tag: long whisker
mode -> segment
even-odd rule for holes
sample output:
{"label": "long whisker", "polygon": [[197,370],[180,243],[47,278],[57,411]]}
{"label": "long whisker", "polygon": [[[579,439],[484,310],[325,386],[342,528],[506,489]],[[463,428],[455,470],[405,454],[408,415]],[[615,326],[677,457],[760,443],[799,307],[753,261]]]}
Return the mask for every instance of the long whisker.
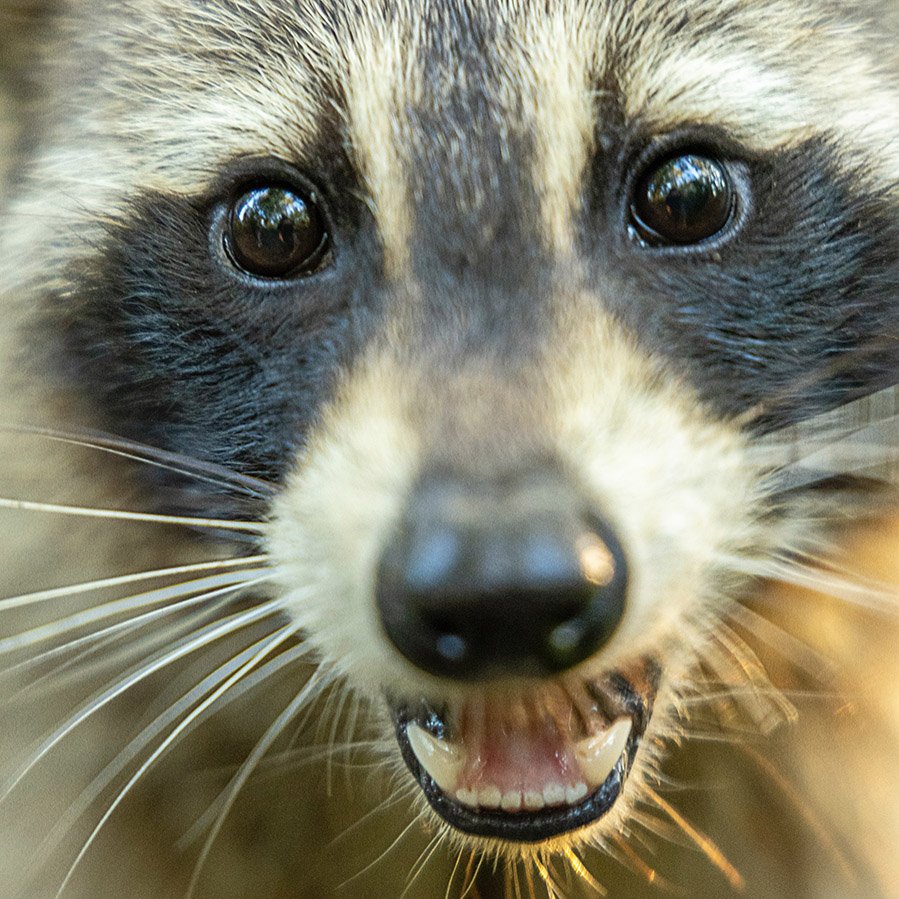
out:
{"label": "long whisker", "polygon": [[340,691],[340,695],[335,708],[332,714],[332,724],[328,740],[328,744],[329,751],[326,762],[326,773],[327,795],[331,797],[333,790],[333,765],[339,725],[344,711],[345,705],[349,698],[350,694],[350,690],[346,688]]}
{"label": "long whisker", "polygon": [[81,507],[21,500],[10,498],[0,498],[0,508],[22,511],[40,512],[91,518],[150,523],[156,523],[261,535],[265,533],[266,528],[262,523],[246,521],[169,515],[108,509]]}
{"label": "long whisker", "polygon": [[[774,392],[739,416],[735,422],[742,427],[749,427],[785,405],[802,391],[807,390],[857,365],[864,359],[872,361],[882,352],[890,350],[894,351],[897,341],[897,336],[893,334],[883,334],[861,346],[853,347],[852,351],[843,353],[814,368],[801,378],[795,380],[790,384]],[[890,386],[887,391],[896,389]]]}
{"label": "long whisker", "polygon": [[745,881],[743,877],[727,858],[716,844],[705,834],[700,831],[688,821],[668,802],[649,786],[645,785],[644,789],[649,798],[681,829],[723,875],[734,890],[742,892],[745,887]]}
{"label": "long whisker", "polygon": [[876,589],[882,589],[887,582],[871,576],[859,568],[850,565],[840,559],[838,553],[840,548],[832,545],[828,547],[817,546],[813,542],[805,545],[785,545],[780,552],[772,556],[791,565],[799,561],[807,563],[817,569],[826,570],[848,577],[860,584],[865,584]]}
{"label": "long whisker", "polygon": [[574,871],[594,894],[600,896],[605,896],[609,893],[590,872],[587,868],[583,861],[571,847],[567,847],[564,851],[565,856]]}
{"label": "long whisker", "polygon": [[195,894],[203,867],[231,809],[239,793],[259,762],[303,707],[320,695],[323,690],[339,676],[334,670],[320,667],[313,674],[299,692],[262,736],[229,785],[229,792],[200,852],[187,892],[186,899],[190,899]]}
{"label": "long whisker", "polygon": [[419,855],[415,863],[412,865],[406,878],[406,883],[405,887],[400,895],[399,899],[405,899],[409,892],[414,886],[420,876],[421,876],[445,837],[444,833],[441,831],[433,836]]}
{"label": "long whisker", "polygon": [[[366,740],[353,740],[328,745],[314,744],[307,747],[296,748],[274,755],[259,765],[259,777],[263,774],[275,774],[298,769],[304,766],[325,760],[338,753],[345,753],[349,755],[352,750],[358,752],[363,750],[374,751],[392,748],[391,743],[384,739],[370,739]],[[364,762],[340,761],[334,763],[342,767],[353,768],[383,768],[383,759],[379,758]]]}
{"label": "long whisker", "polygon": [[[254,782],[282,776],[285,771],[296,770],[305,765],[319,762],[327,758],[330,747],[314,746],[307,751],[294,750],[289,760],[276,755],[270,762],[264,760],[259,762],[254,773]],[[192,844],[211,827],[230,791],[229,784],[211,804],[208,810],[192,825],[190,829],[178,842],[178,847],[182,849]],[[416,793],[416,787],[412,785],[400,793],[394,794],[349,825],[347,829],[331,842],[334,843],[351,831],[364,824],[367,820],[386,808],[411,798]],[[361,741],[351,744],[348,748],[357,749],[384,750],[385,741]],[[383,768],[383,761],[373,761],[370,766],[358,766],[374,769]]]}
{"label": "long whisker", "polygon": [[899,587],[876,589],[821,570],[783,559],[755,560],[738,559],[733,557],[729,560],[735,569],[747,575],[779,581],[825,594],[868,611],[891,615],[899,614]]}
{"label": "long whisker", "polygon": [[685,894],[660,875],[656,869],[652,867],[622,835],[614,835],[612,839],[625,858],[622,863],[643,877],[650,886],[670,894]]}
{"label": "long whisker", "polygon": [[761,468],[773,469],[762,482],[763,489],[770,494],[791,490],[839,475],[861,475],[894,484],[899,483],[899,387],[894,386],[854,401],[801,422],[782,428],[754,441],[749,450],[749,459]]}
{"label": "long whisker", "polygon": [[871,481],[879,481],[886,485],[899,485],[899,443],[875,442],[873,432],[868,435],[854,435],[850,438],[839,439],[808,453],[795,461],[784,464],[762,479],[759,487],[765,494],[772,496],[795,490],[836,477],[845,476],[863,477]]}
{"label": "long whisker", "polygon": [[362,700],[359,692],[353,692],[350,704],[350,710],[347,716],[344,731],[346,736],[344,741],[345,751],[345,782],[348,789],[352,786],[349,775],[350,768],[353,764],[353,755],[358,743],[354,738],[362,709]]}
{"label": "long whisker", "polygon": [[[50,682],[62,683],[61,678],[67,675],[66,687],[74,686],[75,678],[88,680],[100,670],[114,671],[134,660],[136,646],[129,638],[144,627],[144,621],[128,621],[119,629],[110,629],[111,632],[91,639],[89,634],[84,640],[68,641],[61,647],[48,650],[6,668],[0,673],[0,677],[22,681],[16,690],[7,695],[8,704],[33,697]],[[204,623],[206,617],[218,614],[222,606],[216,601],[211,608],[201,610],[186,620],[174,620],[142,636],[140,647],[144,657],[165,646]],[[42,674],[23,677],[23,673],[39,667],[46,667],[56,656],[69,656],[65,660],[59,661]]]}
{"label": "long whisker", "polygon": [[796,788],[772,762],[761,753],[749,746],[743,745],[739,747],[741,752],[755,763],[777,786],[813,833],[820,844],[826,847],[836,861],[846,881],[854,887],[858,886],[858,875],[850,860],[837,841],[836,837],[809,802],[805,800]]}
{"label": "long whisker", "polygon": [[0,791],[0,802],[6,799],[9,795],[41,760],[71,732],[111,702],[141,682],[177,661],[222,638],[282,610],[281,600],[271,600],[253,608],[239,612],[204,628],[177,643],[173,647],[147,662],[135,667],[109,687],[97,694],[40,744],[30,758]]}
{"label": "long whisker", "polygon": [[899,383],[818,414],[799,422],[782,427],[759,438],[758,443],[763,446],[768,444],[794,448],[797,453],[805,445],[815,445],[839,437],[859,433],[870,427],[876,427],[882,422],[893,422],[899,414]]}
{"label": "long whisker", "polygon": [[175,743],[198,715],[207,709],[245,675],[296,633],[296,625],[291,625],[281,629],[262,641],[262,646],[235,672],[200,703],[165,739],[140,767],[119,792],[90,834],[70,867],[57,893],[57,898],[63,894],[79,865],[111,816],[141,778]]}
{"label": "long whisker", "polygon": [[[231,659],[211,673],[158,716],[121,750],[90,783],[55,825],[36,854],[38,858],[46,858],[57,848],[71,828],[112,783],[118,778],[129,764],[140,756],[150,744],[203,697],[245,664],[271,636],[267,635]],[[309,652],[308,647],[301,645],[287,650],[246,676],[225,695],[215,708],[207,708],[202,715],[194,716],[190,726],[181,733],[182,739],[204,722],[210,715],[219,711],[286,667],[296,662]]]}
{"label": "long whisker", "polygon": [[758,725],[766,732],[772,730],[784,721],[795,722],[798,716],[796,708],[783,691],[774,688],[764,666],[753,649],[730,627],[722,621],[715,632],[715,639],[730,656],[745,677],[745,685],[749,688],[752,702],[745,705],[752,705],[754,709],[749,712]]}
{"label": "long whisker", "polygon": [[402,786],[382,801],[357,818],[330,841],[329,846],[337,848],[341,842],[346,840],[358,832],[372,819],[387,809],[391,808],[395,805],[408,801],[417,793],[418,789],[415,784]]}
{"label": "long whisker", "polygon": [[251,496],[262,499],[272,496],[276,489],[274,485],[260,479],[233,471],[224,467],[114,436],[88,431],[63,431],[35,426],[17,425],[0,425],[0,432],[12,433],[42,437],[52,441],[94,450],[184,475],[197,480],[239,491]]}
{"label": "long whisker", "polygon": [[416,818],[413,818],[400,832],[385,850],[380,853],[376,858],[367,864],[360,870],[345,880],[339,885],[338,890],[342,890],[346,887],[360,878],[370,871],[393,851],[419,823]]}
{"label": "long whisker", "polygon": [[[741,604],[733,604],[725,611],[729,618],[779,653],[788,662],[811,677],[815,682],[830,686],[837,682],[836,672],[833,664],[807,644],[772,622],[756,611]],[[821,695],[837,695],[837,690],[826,694],[823,690]]]}
{"label": "long whisker", "polygon": [[95,645],[109,637],[118,636],[122,637],[155,621],[169,617],[199,605],[206,605],[212,600],[219,600],[249,586],[255,586],[268,580],[270,576],[266,574],[267,569],[259,569],[252,580],[243,580],[209,592],[201,593],[157,609],[146,612],[97,630],[78,638],[67,641],[62,645],[31,656],[18,664],[7,668],[2,673],[6,676],[12,676],[40,665],[60,656],[74,652],[83,647]]}
{"label": "long whisker", "polygon": [[[556,880],[554,874],[550,869],[548,865],[542,861],[538,856],[534,856],[531,861],[538,873],[550,898],[551,899],[562,899],[564,892]],[[475,877],[472,881],[474,884]]]}
{"label": "long whisker", "polygon": [[[825,702],[838,700],[844,698],[839,692],[829,692],[814,690],[785,690],[773,687],[766,690],[755,685],[745,686],[721,687],[709,690],[704,690],[697,687],[696,692],[682,695],[677,698],[677,707],[713,707],[718,703],[729,700],[742,700],[755,697],[785,698],[797,702],[811,700]],[[690,683],[690,688],[695,685]]]}
{"label": "long whisker", "polygon": [[[248,584],[257,584],[272,571],[268,568],[257,568],[248,570],[232,572],[205,577],[113,601],[82,611],[61,620],[40,626],[0,641],[0,656],[34,646],[71,631],[92,625],[110,618],[178,598],[187,594],[202,593],[186,601],[194,604],[219,595],[219,588],[232,591]],[[182,602],[146,613],[147,619],[169,614],[176,609],[185,607]],[[94,632],[81,640],[92,640],[111,631],[107,629]],[[141,620],[142,616],[117,623],[111,628],[120,628],[134,621]],[[57,649],[65,650],[82,642],[78,640]]]}
{"label": "long whisker", "polygon": [[6,598],[0,601],[0,613],[52,600],[71,597],[116,587],[156,580],[168,577],[256,565],[268,561],[269,556],[265,554],[225,559],[146,571],[39,591]]}

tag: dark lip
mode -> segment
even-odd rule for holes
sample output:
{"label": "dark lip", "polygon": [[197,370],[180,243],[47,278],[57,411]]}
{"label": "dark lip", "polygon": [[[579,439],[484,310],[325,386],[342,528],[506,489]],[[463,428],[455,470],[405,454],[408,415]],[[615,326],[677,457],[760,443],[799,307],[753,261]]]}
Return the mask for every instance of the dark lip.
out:
{"label": "dark lip", "polygon": [[618,798],[632,766],[652,714],[652,709],[660,678],[660,670],[655,662],[645,660],[641,678],[642,692],[623,674],[616,672],[603,677],[606,688],[602,694],[606,701],[610,691],[617,697],[616,708],[608,710],[610,718],[627,714],[633,722],[634,727],[623,755],[604,783],[577,805],[558,808],[549,808],[530,813],[520,812],[511,813],[495,810],[477,810],[461,804],[444,793],[421,766],[411,747],[406,732],[409,723],[415,723],[439,737],[444,737],[445,726],[441,715],[423,703],[414,710],[411,706],[389,702],[400,751],[407,766],[417,781],[430,805],[446,822],[459,831],[475,836],[521,843],[537,843],[590,825],[609,812]]}

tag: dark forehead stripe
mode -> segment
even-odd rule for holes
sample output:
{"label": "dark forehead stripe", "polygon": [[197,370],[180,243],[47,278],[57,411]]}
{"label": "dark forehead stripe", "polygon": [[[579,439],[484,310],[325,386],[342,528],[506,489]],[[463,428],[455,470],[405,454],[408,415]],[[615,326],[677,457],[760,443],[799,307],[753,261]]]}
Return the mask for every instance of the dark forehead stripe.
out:
{"label": "dark forehead stripe", "polygon": [[520,107],[520,92],[526,73],[509,70],[508,43],[495,10],[492,14],[483,6],[453,9],[437,4],[429,14],[431,26],[425,30],[417,58],[421,81],[418,96],[402,105],[397,114],[406,118],[404,133],[409,144],[399,149],[407,156],[407,170],[417,220],[412,239],[420,238],[419,252],[430,262],[468,266],[489,265],[506,249],[501,243],[518,240],[521,248],[535,244],[529,231],[536,217],[536,192],[527,171],[534,146]]}
{"label": "dark forehead stripe", "polygon": [[[524,348],[544,328],[554,263],[541,204],[544,185],[533,175],[539,167],[538,135],[549,123],[535,120],[533,108],[544,99],[534,97],[536,79],[523,42],[525,23],[535,21],[502,4],[432,4],[416,52],[418,77],[414,96],[399,99],[395,115],[401,118],[402,143],[396,150],[403,160],[404,184],[392,186],[407,195],[410,208],[409,267],[405,275],[415,283],[433,322],[465,319],[470,327],[467,336],[474,342],[492,341],[494,349]],[[354,141],[366,141],[367,134],[353,134]]]}

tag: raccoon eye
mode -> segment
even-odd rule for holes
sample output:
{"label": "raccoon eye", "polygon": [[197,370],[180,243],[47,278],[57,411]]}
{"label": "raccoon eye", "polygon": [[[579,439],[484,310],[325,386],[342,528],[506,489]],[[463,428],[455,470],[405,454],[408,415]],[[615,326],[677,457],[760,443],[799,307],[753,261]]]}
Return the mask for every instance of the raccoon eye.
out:
{"label": "raccoon eye", "polygon": [[654,164],[638,179],[631,206],[633,225],[641,238],[653,246],[697,244],[714,236],[724,229],[730,221],[735,209],[735,193],[732,181],[725,166],[714,159],[693,153],[687,153],[669,157]]}
{"label": "raccoon eye", "polygon": [[265,278],[280,279],[311,272],[318,266],[327,251],[329,238],[322,216],[311,197],[285,187],[261,186],[247,191],[237,198],[229,210],[225,238],[226,247],[234,263],[247,273]]}

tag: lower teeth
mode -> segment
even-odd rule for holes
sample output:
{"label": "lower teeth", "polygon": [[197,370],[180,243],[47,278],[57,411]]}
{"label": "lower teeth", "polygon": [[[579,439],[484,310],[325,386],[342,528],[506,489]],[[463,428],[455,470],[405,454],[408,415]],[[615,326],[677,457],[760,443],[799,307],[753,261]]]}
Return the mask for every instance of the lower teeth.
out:
{"label": "lower teeth", "polygon": [[510,791],[502,795],[498,788],[488,788],[477,790],[459,789],[455,794],[455,798],[462,804],[472,808],[501,809],[508,812],[526,811],[535,812],[544,808],[578,804],[590,794],[586,783],[581,782],[575,785],[567,787],[561,784],[550,784],[542,792],[530,791]]}
{"label": "lower teeth", "polygon": [[502,792],[497,786],[488,786],[477,789],[457,788],[466,763],[466,753],[464,747],[435,737],[416,724],[410,722],[407,727],[407,739],[421,766],[443,792],[454,796],[462,804],[470,808],[499,809],[509,812],[535,812],[547,807],[572,806],[578,804],[605,782],[625,752],[633,726],[629,718],[623,718],[613,722],[605,731],[574,744],[574,751],[586,781],[573,784],[549,783],[540,792],[534,789]]}

